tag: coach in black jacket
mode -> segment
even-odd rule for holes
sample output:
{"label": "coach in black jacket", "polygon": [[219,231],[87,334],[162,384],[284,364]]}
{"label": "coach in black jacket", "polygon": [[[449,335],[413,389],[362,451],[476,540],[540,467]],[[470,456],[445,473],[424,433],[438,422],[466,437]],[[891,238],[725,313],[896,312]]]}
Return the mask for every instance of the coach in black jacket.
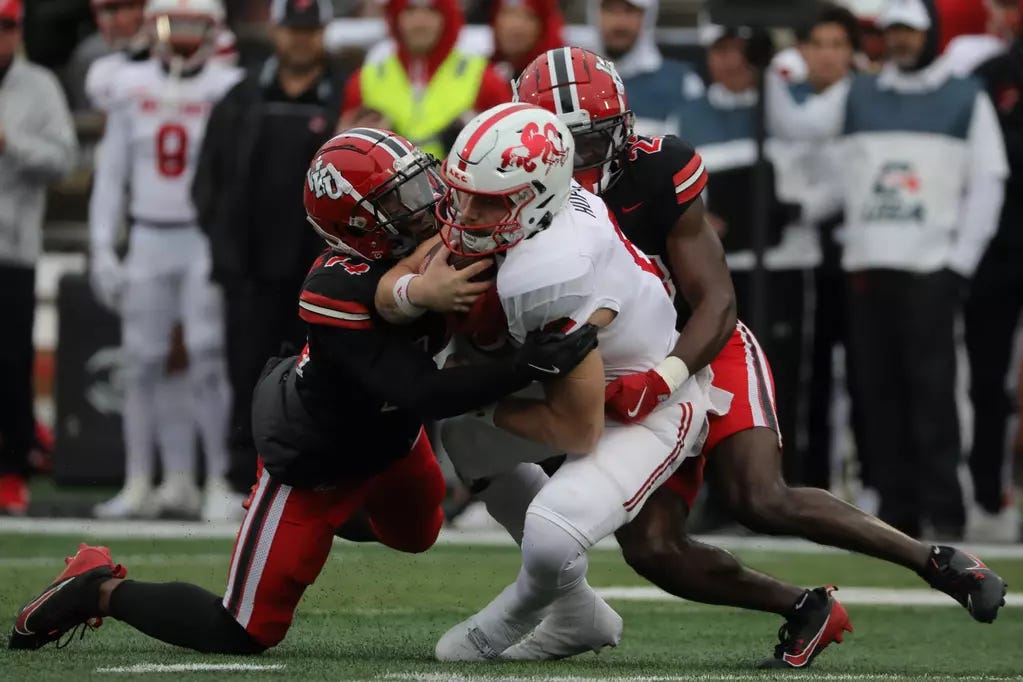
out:
{"label": "coach in black jacket", "polygon": [[192,190],[201,225],[210,239],[214,278],[225,291],[229,374],[234,396],[230,442],[232,457],[230,479],[241,489],[254,478],[255,452],[251,432],[251,395],[263,364],[286,341],[301,346],[305,330],[297,315],[297,297],[308,268],[323,244],[306,222],[302,199],[302,185],[311,157],[334,130],[346,75],[330,69],[323,46],[323,28],[333,15],[328,1],[280,0],[272,4],[274,55],[256,72],[233,88],[211,113]]}

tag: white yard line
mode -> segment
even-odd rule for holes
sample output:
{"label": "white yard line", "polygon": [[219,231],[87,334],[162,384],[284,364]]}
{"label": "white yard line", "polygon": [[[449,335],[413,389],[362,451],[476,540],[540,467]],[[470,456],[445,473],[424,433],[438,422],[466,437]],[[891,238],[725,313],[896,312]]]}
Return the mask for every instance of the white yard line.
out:
{"label": "white yard line", "polygon": [[144,663],[129,666],[96,668],[94,673],[109,673],[139,674],[156,673],[214,672],[255,672],[278,671],[284,670],[286,666],[281,664],[205,663],[177,664],[159,664]]}
{"label": "white yard line", "polygon": [[[161,521],[106,521],[82,519],[49,519],[0,517],[0,533],[27,533],[37,535],[72,535],[86,537],[119,538],[226,539],[234,539],[240,524]],[[696,537],[701,541],[730,550],[754,550],[803,554],[846,553],[842,550],[825,547],[801,539],[752,536],[705,535]],[[511,540],[504,531],[484,530],[456,530],[444,528],[438,540],[438,545],[512,546]],[[966,544],[957,546],[986,558],[997,559],[1023,559],[1023,544],[1009,545]],[[616,549],[617,545],[612,536],[598,544],[598,548]]]}
{"label": "white yard line", "polygon": [[[762,682],[766,680],[812,680],[828,682],[854,682],[870,680],[898,680],[910,678],[919,679],[918,675],[818,673],[807,670],[796,672],[779,672],[767,671],[763,673],[652,675],[627,675],[594,677],[579,675],[469,675],[439,672],[390,672],[379,675],[375,679],[384,682],[600,682],[679,682],[685,681],[706,682]],[[927,680],[952,680],[968,682],[990,681],[995,682],[1016,682],[1023,680],[1023,676],[1011,677],[1007,676],[927,675]]]}
{"label": "white yard line", "polygon": [[[926,606],[950,606],[959,607],[959,604],[946,595],[928,588],[882,588],[842,587],[835,594],[836,598],[844,604],[857,605]],[[634,601],[679,601],[678,598],[652,586],[614,586],[603,588],[595,588],[597,593],[604,599]],[[1023,605],[1023,595],[1010,593],[1006,597],[1006,606],[1018,607]]]}

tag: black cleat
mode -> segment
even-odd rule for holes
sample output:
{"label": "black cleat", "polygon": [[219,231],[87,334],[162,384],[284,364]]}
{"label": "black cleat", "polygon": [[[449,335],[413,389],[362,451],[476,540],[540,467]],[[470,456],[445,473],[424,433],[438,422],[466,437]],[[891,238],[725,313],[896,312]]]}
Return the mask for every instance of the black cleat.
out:
{"label": "black cleat", "polygon": [[58,640],[66,633],[83,624],[91,628],[97,628],[102,622],[98,615],[99,587],[102,582],[111,578],[124,578],[128,572],[122,565],[113,565],[108,549],[104,547],[92,547],[81,543],[78,553],[65,560],[66,568],[45,590],[20,610],[9,640],[9,649],[37,649],[51,642]]}
{"label": "black cleat", "polygon": [[1005,605],[1007,586],[1004,580],[973,555],[952,547],[936,545],[932,547],[932,553],[924,569],[919,573],[932,587],[949,595],[967,609],[973,618],[979,622],[990,623],[996,619],[999,608]]}
{"label": "black cleat", "polygon": [[854,631],[843,605],[832,596],[835,586],[826,586],[806,591],[796,606],[794,612],[778,632],[779,644],[775,646],[774,656],[760,661],[756,668],[807,668],[817,655],[832,643],[843,643],[844,633]]}

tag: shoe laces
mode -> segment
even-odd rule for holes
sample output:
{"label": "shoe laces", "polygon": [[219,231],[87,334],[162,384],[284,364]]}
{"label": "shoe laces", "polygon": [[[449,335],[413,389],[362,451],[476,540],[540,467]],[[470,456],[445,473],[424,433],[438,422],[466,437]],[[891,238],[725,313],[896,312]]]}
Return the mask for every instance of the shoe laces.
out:
{"label": "shoe laces", "polygon": [[101,618],[94,618],[87,621],[84,621],[76,625],[59,638],[55,646],[58,649],[66,648],[73,641],[77,638],[78,641],[83,640],[87,631],[97,629],[102,623]]}

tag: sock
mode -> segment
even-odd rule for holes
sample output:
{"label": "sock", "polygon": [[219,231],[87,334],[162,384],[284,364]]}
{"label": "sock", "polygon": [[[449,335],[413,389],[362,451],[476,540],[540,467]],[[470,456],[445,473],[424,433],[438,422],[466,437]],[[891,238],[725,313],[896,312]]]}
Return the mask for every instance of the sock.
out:
{"label": "sock", "polygon": [[162,370],[158,363],[141,362],[126,358],[124,401],[122,409],[122,425],[125,448],[125,480],[145,480],[151,482],[154,451],[155,409],[155,390]]}
{"label": "sock", "polygon": [[248,655],[261,653],[266,648],[254,640],[223,608],[220,597],[194,585],[179,582],[165,583],[148,583],[126,580],[118,585],[110,597],[109,615],[160,641],[206,653]]}
{"label": "sock", "polygon": [[522,545],[523,531],[527,509],[535,496],[549,479],[540,466],[533,464],[525,463],[517,466],[509,472],[493,479],[476,495],[486,506],[488,513],[504,527],[517,544]]}
{"label": "sock", "polygon": [[194,480],[196,453],[195,432],[190,383],[187,375],[181,372],[162,376],[155,388],[154,403],[155,409],[160,418],[156,422],[155,429],[164,475],[179,474],[187,474],[190,480]]}
{"label": "sock", "polygon": [[206,458],[206,476],[222,478],[226,476],[229,463],[227,444],[231,395],[224,358],[219,352],[195,353],[189,368],[189,379],[191,384],[195,419],[198,426]]}

